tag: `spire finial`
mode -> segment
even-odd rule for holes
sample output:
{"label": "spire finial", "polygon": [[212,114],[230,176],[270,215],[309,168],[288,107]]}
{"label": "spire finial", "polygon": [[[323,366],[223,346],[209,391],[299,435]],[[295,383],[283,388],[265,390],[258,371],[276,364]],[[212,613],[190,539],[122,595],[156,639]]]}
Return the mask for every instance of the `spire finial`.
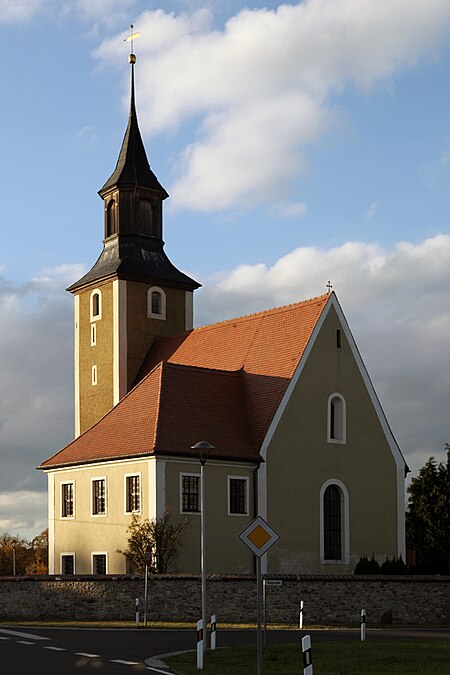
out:
{"label": "spire finial", "polygon": [[134,40],[140,37],[142,33],[138,32],[133,32],[134,28],[133,24],[131,24],[130,27],[130,35],[123,41],[129,41],[130,43],[130,49],[129,62],[133,67],[136,62],[136,57],[133,51]]}
{"label": "spire finial", "polygon": [[330,280],[329,280],[327,284],[328,293],[330,294],[332,290],[333,287]]}

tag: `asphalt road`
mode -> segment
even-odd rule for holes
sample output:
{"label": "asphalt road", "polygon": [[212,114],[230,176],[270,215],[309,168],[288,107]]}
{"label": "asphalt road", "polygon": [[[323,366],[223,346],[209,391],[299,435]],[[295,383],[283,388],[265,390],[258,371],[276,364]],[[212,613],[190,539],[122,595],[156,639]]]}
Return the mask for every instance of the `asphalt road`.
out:
{"label": "asphalt road", "polygon": [[[0,626],[0,675],[69,675],[130,673],[154,673],[167,672],[148,666],[144,661],[150,657],[175,651],[195,649],[196,630],[83,629]],[[367,630],[367,639],[406,638],[426,638],[450,639],[450,631],[429,631],[391,630],[375,631]],[[224,630],[218,632],[218,646],[256,643],[255,631]],[[360,639],[358,631],[308,631],[314,640]],[[300,641],[302,633],[294,631],[267,631],[267,643]]]}

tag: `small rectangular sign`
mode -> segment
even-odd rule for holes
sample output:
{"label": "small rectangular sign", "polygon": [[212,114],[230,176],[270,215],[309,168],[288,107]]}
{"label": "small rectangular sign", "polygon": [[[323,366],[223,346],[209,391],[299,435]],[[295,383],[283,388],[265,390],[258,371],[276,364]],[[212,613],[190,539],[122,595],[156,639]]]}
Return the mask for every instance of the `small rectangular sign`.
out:
{"label": "small rectangular sign", "polygon": [[265,581],[266,587],[281,587],[283,583],[282,580],[278,580],[266,579]]}

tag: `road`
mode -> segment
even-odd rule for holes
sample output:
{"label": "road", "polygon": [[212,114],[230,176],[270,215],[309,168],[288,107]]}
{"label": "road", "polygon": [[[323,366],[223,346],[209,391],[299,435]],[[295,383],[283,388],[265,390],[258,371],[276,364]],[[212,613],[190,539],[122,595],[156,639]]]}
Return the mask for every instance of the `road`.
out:
{"label": "road", "polygon": [[[144,673],[157,675],[161,670],[148,666],[144,660],[156,655],[195,648],[195,630],[82,629],[0,626],[0,672],[4,675],[66,675]],[[423,638],[450,639],[450,631],[367,630],[367,639],[406,638]],[[218,646],[256,643],[255,631],[222,630],[218,632]],[[309,631],[315,640],[360,639],[357,631],[332,630],[328,631]],[[267,631],[267,643],[300,641],[302,634],[297,631]]]}

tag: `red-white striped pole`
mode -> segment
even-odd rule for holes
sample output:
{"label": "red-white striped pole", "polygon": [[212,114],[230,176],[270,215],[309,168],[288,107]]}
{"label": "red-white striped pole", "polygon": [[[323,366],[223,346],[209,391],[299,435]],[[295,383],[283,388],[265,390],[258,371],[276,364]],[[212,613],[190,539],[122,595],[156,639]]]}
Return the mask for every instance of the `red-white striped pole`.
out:
{"label": "red-white striped pole", "polygon": [[302,630],[303,628],[303,612],[304,604],[303,600],[301,601],[300,602],[299,621],[299,629]]}
{"label": "red-white striped pole", "polygon": [[217,631],[216,618],[216,614],[212,615],[210,620],[211,622],[211,637],[210,635],[211,650],[215,650],[216,648],[216,639]]}
{"label": "red-white striped pole", "polygon": [[307,635],[302,638],[303,667],[303,671],[304,675],[313,675],[312,654],[311,644],[311,640],[310,635]]}
{"label": "red-white striped pole", "polygon": [[197,623],[197,670],[203,670],[203,646],[204,634],[203,621],[201,618]]}
{"label": "red-white striped pole", "polygon": [[362,608],[361,613],[361,641],[365,641],[366,635],[366,610]]}

